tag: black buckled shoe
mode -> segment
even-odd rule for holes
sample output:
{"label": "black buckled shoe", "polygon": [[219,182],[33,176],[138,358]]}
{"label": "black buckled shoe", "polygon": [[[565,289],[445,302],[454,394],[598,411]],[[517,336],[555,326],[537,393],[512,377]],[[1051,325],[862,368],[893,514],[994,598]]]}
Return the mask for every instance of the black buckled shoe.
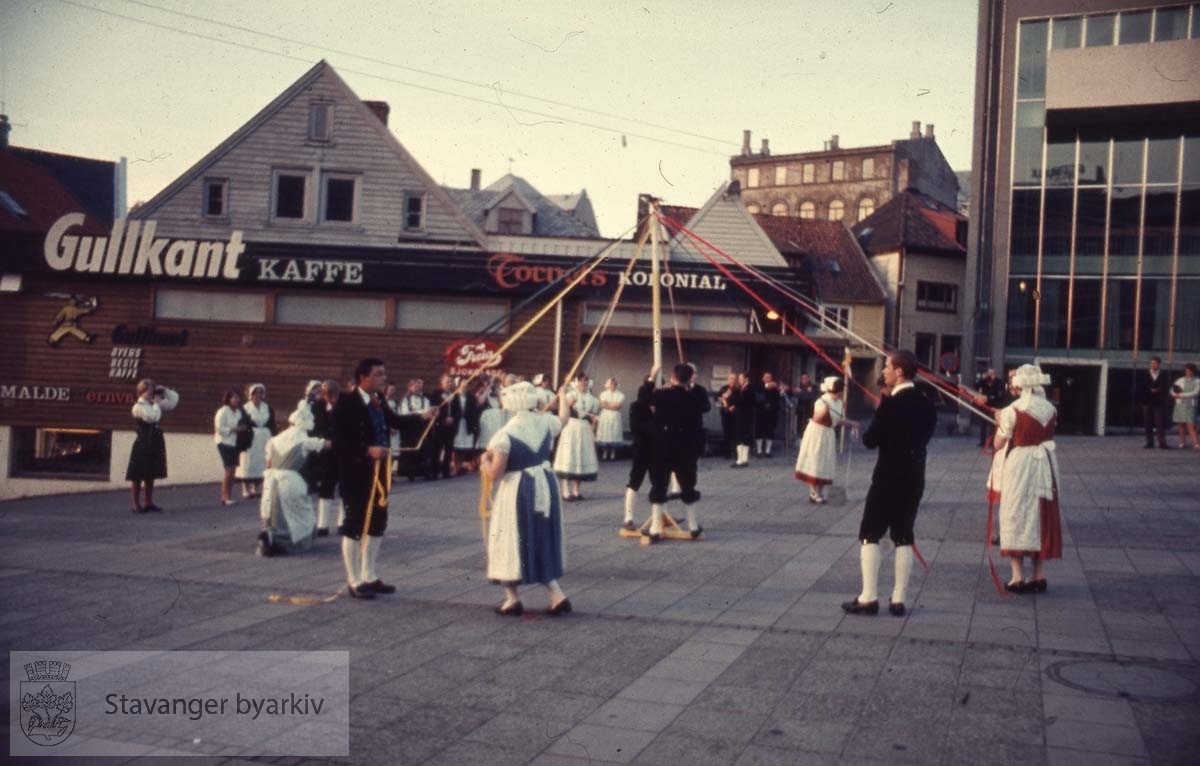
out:
{"label": "black buckled shoe", "polygon": [[372,582],[365,583],[360,587],[369,588],[377,594],[391,594],[396,592],[397,588],[393,585],[384,583],[382,580],[378,579]]}
{"label": "black buckled shoe", "polygon": [[648,538],[651,544],[655,544],[661,541],[662,537],[661,533],[655,534],[650,533],[648,530],[644,529],[640,531],[644,537]]}
{"label": "black buckled shoe", "polygon": [[637,528],[633,521],[625,521],[622,526],[621,529],[628,531],[636,531]]}
{"label": "black buckled shoe", "polygon": [[494,608],[496,614],[504,616],[521,616],[524,612],[522,601],[518,601],[506,607],[502,605]]}
{"label": "black buckled shoe", "polygon": [[856,597],[853,601],[841,603],[841,608],[846,612],[850,614],[876,615],[879,610],[879,601],[875,600],[865,603],[859,602]]}
{"label": "black buckled shoe", "polygon": [[889,602],[889,613],[894,616],[903,617],[906,612],[905,604],[901,602]]}
{"label": "black buckled shoe", "polygon": [[689,531],[692,539],[697,539],[703,534],[704,530],[703,526],[698,526],[697,529]]}
{"label": "black buckled shoe", "polygon": [[564,598],[549,609],[547,613],[552,616],[559,616],[572,612],[572,606],[568,598]]}
{"label": "black buckled shoe", "polygon": [[352,598],[369,600],[375,598],[375,591],[369,587],[365,583],[358,586],[348,585],[348,591]]}
{"label": "black buckled shoe", "polygon": [[1021,582],[1011,583],[1005,583],[1005,590],[1011,593],[1023,594],[1024,593],[1029,592],[1026,582]]}

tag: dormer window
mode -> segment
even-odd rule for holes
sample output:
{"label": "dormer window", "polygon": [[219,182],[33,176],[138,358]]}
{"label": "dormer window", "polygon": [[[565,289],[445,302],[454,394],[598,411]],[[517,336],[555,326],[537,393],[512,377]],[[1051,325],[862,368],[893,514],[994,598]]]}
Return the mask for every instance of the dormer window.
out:
{"label": "dormer window", "polygon": [[520,234],[524,233],[524,229],[525,211],[518,208],[499,208],[497,211],[497,217],[496,232],[502,234]]}
{"label": "dormer window", "polygon": [[309,104],[308,139],[312,141],[327,142],[331,140],[334,103],[317,101]]}

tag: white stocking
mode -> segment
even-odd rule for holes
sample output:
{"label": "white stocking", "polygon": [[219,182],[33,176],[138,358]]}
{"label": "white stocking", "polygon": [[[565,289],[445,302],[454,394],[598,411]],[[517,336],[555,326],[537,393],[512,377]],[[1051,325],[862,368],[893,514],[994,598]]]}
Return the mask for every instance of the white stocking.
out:
{"label": "white stocking", "polygon": [[684,504],[689,531],[695,531],[699,529],[696,511],[696,503]]}
{"label": "white stocking", "polygon": [[681,488],[675,473],[671,473],[669,482],[668,493],[673,495],[681,493]]}
{"label": "white stocking", "polygon": [[894,588],[891,599],[893,603],[902,604],[907,601],[907,585],[913,566],[913,549],[911,545],[900,545],[895,548],[894,556],[895,578]]}
{"label": "white stocking", "polygon": [[331,510],[330,505],[333,499],[319,498],[317,506],[317,522],[316,526],[320,529],[327,529],[329,526],[329,519]]}
{"label": "white stocking", "polygon": [[878,543],[863,543],[860,547],[860,561],[863,588],[857,600],[861,604],[877,601],[878,574],[881,558],[880,547]]}
{"label": "white stocking", "polygon": [[342,553],[343,561],[350,585],[357,586],[363,582],[360,578],[362,566],[362,559],[360,551],[360,541],[346,537],[342,537]]}
{"label": "white stocking", "polygon": [[366,535],[367,542],[362,561],[362,581],[368,583],[372,583],[379,579],[376,573],[376,564],[382,540],[382,536],[378,536]]}
{"label": "white stocking", "polygon": [[631,488],[627,487],[625,492],[624,507],[624,522],[632,522],[636,502],[637,492]]}
{"label": "white stocking", "polygon": [[650,535],[658,535],[662,534],[663,518],[662,504],[655,503],[651,505],[651,523],[649,531]]}
{"label": "white stocking", "polygon": [[343,526],[345,517],[345,509],[343,500],[339,497],[333,499],[336,503],[338,511],[337,516],[337,526]]}

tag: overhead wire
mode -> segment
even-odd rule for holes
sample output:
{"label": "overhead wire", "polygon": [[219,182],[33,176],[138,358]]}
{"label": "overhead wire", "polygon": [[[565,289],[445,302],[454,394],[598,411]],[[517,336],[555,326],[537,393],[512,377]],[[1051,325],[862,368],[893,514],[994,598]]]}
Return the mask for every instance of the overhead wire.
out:
{"label": "overhead wire", "polygon": [[[452,97],[509,111],[538,117],[622,136],[638,138],[652,142],[719,156],[728,157],[730,153],[713,150],[617,127],[612,127],[529,108],[504,104],[492,99],[472,96],[362,70],[338,66],[338,72],[354,74],[410,88]],[[73,0],[56,0],[63,4],[191,37],[311,65],[317,63],[311,59],[197,32],[178,28],[110,10],[95,7]],[[655,127],[682,135],[688,135],[685,131]],[[632,122],[653,125],[633,118],[626,118]],[[705,140],[715,140],[709,137],[701,137]]]}

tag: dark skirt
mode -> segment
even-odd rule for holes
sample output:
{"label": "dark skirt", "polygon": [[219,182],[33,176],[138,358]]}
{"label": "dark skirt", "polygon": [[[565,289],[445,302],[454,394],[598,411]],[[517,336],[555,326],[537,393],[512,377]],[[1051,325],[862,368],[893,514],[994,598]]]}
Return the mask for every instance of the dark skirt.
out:
{"label": "dark skirt", "polygon": [[141,481],[161,479],[167,477],[167,463],[165,441],[161,428],[156,424],[139,422],[136,437],[130,453],[125,479],[129,481]]}

